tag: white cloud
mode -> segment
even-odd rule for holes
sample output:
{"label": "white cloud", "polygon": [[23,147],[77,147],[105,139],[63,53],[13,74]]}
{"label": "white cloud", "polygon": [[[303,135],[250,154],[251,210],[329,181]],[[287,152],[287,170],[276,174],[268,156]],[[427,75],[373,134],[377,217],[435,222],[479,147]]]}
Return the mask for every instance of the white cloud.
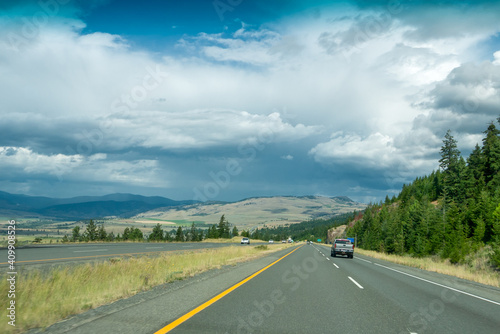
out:
{"label": "white cloud", "polygon": [[496,51],[494,54],[494,59],[493,64],[498,66],[499,64],[500,66],[500,51]]}
{"label": "white cloud", "polygon": [[[494,14],[485,15],[482,7],[467,14],[457,9],[446,10],[445,6],[440,10],[424,7],[415,12],[406,11],[392,17],[382,10],[365,11],[359,15],[322,12],[321,19],[295,17],[262,27],[244,26],[234,33],[205,34],[182,38],[173,53],[160,55],[134,49],[122,36],[103,33],[83,34],[84,22],[77,20],[60,21],[40,28],[39,34],[19,50],[11,47],[6,36],[20,27],[3,23],[0,35],[0,111],[10,137],[2,136],[1,166],[21,170],[30,175],[43,174],[56,175],[58,166],[67,165],[66,177],[81,180],[88,179],[120,183],[130,182],[150,187],[169,184],[170,172],[144,152],[150,149],[194,151],[203,149],[206,155],[218,155],[221,147],[232,147],[247,142],[258,142],[261,135],[279,146],[285,160],[297,159],[296,145],[299,140],[313,146],[309,154],[319,164],[377,170],[393,169],[397,175],[388,176],[394,180],[428,172],[440,144],[440,138],[447,128],[455,126],[465,145],[473,144],[484,128],[484,117],[497,116],[500,105],[500,51],[495,52],[493,61],[484,63],[474,50],[478,44],[498,32],[499,24]],[[64,142],[74,145],[96,131],[103,135],[87,154],[73,154],[64,150]],[[117,151],[135,153],[131,159],[113,156]],[[161,69],[160,80],[152,80],[151,69]],[[100,131],[103,121],[112,124],[112,130]],[[287,110],[278,114],[272,110]]]}
{"label": "white cloud", "polygon": [[89,156],[57,154],[50,155],[40,154],[26,147],[5,147],[0,147],[0,168],[12,175],[24,175],[31,179],[45,179],[47,175],[60,182],[69,182],[74,181],[94,183],[102,182],[121,183],[153,187],[164,187],[169,185],[164,175],[159,175],[158,161],[152,160],[133,160],[129,161],[117,160],[113,161],[108,159],[107,155],[100,153]]}
{"label": "white cloud", "polygon": [[110,146],[121,148],[134,147],[173,149],[211,148],[219,146],[237,146],[242,143],[253,142],[267,143],[274,142],[294,142],[316,134],[321,131],[321,126],[306,126],[302,124],[292,125],[283,121],[279,113],[275,112],[268,115],[259,115],[241,111],[219,110],[195,110],[180,113],[153,111],[130,112],[110,115],[108,120],[115,125],[112,133],[108,134],[106,140],[111,141]]}
{"label": "white cloud", "polygon": [[392,137],[379,133],[375,133],[363,138],[355,134],[349,134],[337,133],[332,136],[330,141],[319,144],[310,151],[310,154],[314,156],[315,160],[319,162],[347,165],[351,165],[355,168],[359,166],[374,168],[385,168],[391,165],[397,157]]}

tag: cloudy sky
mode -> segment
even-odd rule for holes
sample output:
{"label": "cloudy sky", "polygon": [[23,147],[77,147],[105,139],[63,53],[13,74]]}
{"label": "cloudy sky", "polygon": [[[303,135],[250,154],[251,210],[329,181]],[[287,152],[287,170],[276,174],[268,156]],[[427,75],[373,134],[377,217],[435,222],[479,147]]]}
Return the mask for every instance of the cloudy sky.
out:
{"label": "cloudy sky", "polygon": [[469,154],[490,122],[500,116],[500,1],[412,1],[230,0],[74,1],[68,0],[2,1],[0,7],[0,191],[58,197],[126,192],[144,195],[158,195],[176,199],[237,200],[252,196],[287,195],[345,195],[362,202],[376,201],[399,192],[401,185],[438,168],[439,151],[446,129],[451,129],[464,156]]}

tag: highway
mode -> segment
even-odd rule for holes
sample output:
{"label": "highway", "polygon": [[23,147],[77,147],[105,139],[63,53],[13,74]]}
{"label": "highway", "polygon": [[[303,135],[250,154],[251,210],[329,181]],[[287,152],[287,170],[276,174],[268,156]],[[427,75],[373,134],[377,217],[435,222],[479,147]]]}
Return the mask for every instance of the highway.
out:
{"label": "highway", "polygon": [[486,286],[447,276],[398,265],[357,255],[352,259],[330,256],[329,249],[321,245],[303,245],[275,253],[268,257],[207,273],[195,278],[164,286],[152,291],[91,311],[48,328],[45,333],[182,333],[481,333],[498,333],[500,326],[500,289]]}
{"label": "highway", "polygon": [[[44,264],[55,264],[82,261],[105,259],[116,256],[133,255],[139,255],[149,253],[202,249],[211,248],[226,247],[230,245],[238,245],[240,244],[194,242],[194,243],[185,242],[187,243],[100,243],[56,245],[37,245],[26,247],[16,249],[16,265],[21,266],[38,266]],[[0,269],[8,266],[8,249],[0,249]]]}

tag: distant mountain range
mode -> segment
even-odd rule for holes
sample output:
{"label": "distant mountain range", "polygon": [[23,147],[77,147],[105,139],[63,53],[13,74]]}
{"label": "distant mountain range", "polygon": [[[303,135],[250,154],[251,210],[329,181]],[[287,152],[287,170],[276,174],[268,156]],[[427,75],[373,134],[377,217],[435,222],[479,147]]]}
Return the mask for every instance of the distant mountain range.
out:
{"label": "distant mountain range", "polygon": [[176,220],[197,221],[203,221],[210,224],[218,222],[221,215],[226,214],[232,222],[239,226],[257,226],[262,224],[275,225],[273,224],[293,223],[316,218],[330,217],[337,214],[364,209],[367,205],[355,202],[346,196],[331,197],[311,196],[286,196],[254,197],[235,202],[212,201],[203,203],[191,200],[184,200],[178,201],[163,197],[155,196],[150,197],[123,193],[118,193],[101,196],[82,196],[70,198],[54,198],[16,194],[12,194],[0,191],[0,216],[8,218],[47,218],[57,220],[70,220],[95,219],[114,216],[122,218],[147,219],[162,221]]}
{"label": "distant mountain range", "polygon": [[195,201],[190,200],[182,201],[176,201],[168,198],[157,196],[149,197],[138,195],[119,193],[102,196],[82,196],[70,198],[54,198],[13,194],[0,191],[0,215],[10,217],[42,217],[60,219],[79,219],[100,218],[109,216],[130,217],[146,211],[164,207],[171,207],[197,203]]}

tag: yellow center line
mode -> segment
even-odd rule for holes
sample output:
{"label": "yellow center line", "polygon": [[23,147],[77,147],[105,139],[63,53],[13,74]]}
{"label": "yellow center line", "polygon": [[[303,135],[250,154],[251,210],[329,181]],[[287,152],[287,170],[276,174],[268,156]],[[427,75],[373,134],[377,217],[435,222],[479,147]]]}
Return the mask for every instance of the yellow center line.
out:
{"label": "yellow center line", "polygon": [[214,297],[196,308],[177,319],[163,328],[154,333],[156,334],[163,334],[167,333],[189,319],[195,315],[219,300],[231,292],[271,267],[303,246],[303,245],[296,248],[282,257],[270,264],[243,280]]}
{"label": "yellow center line", "polygon": [[[164,252],[168,252],[177,251],[175,250],[169,250],[167,251],[152,251],[142,252],[128,253],[124,253],[101,255],[86,256],[78,257],[59,258],[51,259],[27,260],[23,261],[17,261],[14,263],[23,263],[33,262],[54,261],[60,260],[79,259],[89,258],[104,257],[114,256],[129,255],[133,255],[151,253]],[[4,264],[8,264],[8,262],[2,262],[0,265]]]}

